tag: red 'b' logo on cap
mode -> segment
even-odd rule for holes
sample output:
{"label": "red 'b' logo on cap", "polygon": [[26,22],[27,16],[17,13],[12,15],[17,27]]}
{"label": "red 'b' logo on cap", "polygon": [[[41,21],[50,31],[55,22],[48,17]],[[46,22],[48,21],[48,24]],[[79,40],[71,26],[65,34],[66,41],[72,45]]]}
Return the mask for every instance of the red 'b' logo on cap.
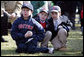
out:
{"label": "red 'b' logo on cap", "polygon": [[55,5],[53,8],[54,11],[55,7]]}

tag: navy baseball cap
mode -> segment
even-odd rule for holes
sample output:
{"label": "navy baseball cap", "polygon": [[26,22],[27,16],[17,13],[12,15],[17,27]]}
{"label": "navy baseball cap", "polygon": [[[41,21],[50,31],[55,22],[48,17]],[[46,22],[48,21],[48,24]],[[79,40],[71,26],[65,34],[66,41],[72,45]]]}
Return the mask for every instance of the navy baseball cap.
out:
{"label": "navy baseball cap", "polygon": [[60,12],[61,10],[62,9],[58,6],[54,6],[51,8],[51,12]]}
{"label": "navy baseball cap", "polygon": [[22,6],[22,8],[28,8],[33,11],[33,7],[31,3],[24,3]]}

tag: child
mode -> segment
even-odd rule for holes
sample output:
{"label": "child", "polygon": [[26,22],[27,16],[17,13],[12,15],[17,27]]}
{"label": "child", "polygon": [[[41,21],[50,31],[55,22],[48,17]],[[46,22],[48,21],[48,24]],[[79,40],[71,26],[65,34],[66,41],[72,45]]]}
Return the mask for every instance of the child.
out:
{"label": "child", "polygon": [[48,19],[47,21],[48,15],[48,10],[44,8],[43,8],[41,9],[40,10],[40,11],[37,17],[35,17],[35,21],[36,20],[42,25],[45,30],[45,35],[44,39],[41,44],[42,47],[48,47],[48,43],[51,38],[52,34],[51,32],[47,30],[48,28]]}
{"label": "child", "polygon": [[66,24],[67,23],[63,23],[60,17],[60,14],[61,10],[59,6],[54,6],[51,8],[51,12],[50,15],[51,13],[51,18],[48,20],[49,24],[49,26],[48,31],[49,29],[52,33],[51,43],[53,44],[54,48],[54,49],[59,50],[63,50],[61,51],[66,50],[66,42],[67,36],[67,32],[69,29]]}
{"label": "child", "polygon": [[16,52],[20,53],[24,52],[22,53],[34,53],[38,52],[49,53],[53,53],[53,49],[51,48],[46,48],[40,47],[42,48],[37,48],[37,43],[38,41],[42,41],[44,37],[44,30],[42,26],[36,21],[31,17],[33,11],[33,7],[32,4],[23,4],[21,14],[23,15],[16,20],[14,22],[12,26],[11,37],[12,35],[13,40],[17,41],[16,42],[17,47]]}

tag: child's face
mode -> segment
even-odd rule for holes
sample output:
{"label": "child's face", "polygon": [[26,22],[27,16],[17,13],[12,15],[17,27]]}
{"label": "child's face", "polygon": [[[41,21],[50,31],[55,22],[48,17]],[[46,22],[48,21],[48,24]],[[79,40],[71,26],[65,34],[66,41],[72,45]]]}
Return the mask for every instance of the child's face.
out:
{"label": "child's face", "polygon": [[45,21],[47,19],[48,15],[48,14],[44,12],[40,12],[42,13],[39,13],[39,16],[41,20]]}
{"label": "child's face", "polygon": [[26,8],[22,8],[22,12],[21,12],[24,18],[28,18],[32,13],[32,11],[30,9]]}
{"label": "child's face", "polygon": [[51,17],[54,19],[58,19],[59,15],[57,12],[51,12]]}

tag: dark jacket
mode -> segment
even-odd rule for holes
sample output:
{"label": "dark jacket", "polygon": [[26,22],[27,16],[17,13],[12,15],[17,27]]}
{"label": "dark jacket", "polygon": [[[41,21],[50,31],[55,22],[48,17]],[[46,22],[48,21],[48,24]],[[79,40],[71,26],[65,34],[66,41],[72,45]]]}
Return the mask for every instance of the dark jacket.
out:
{"label": "dark jacket", "polygon": [[[49,25],[48,30],[52,32],[52,36],[51,40],[55,37],[56,37],[57,34],[59,30],[59,28],[56,29],[58,30],[55,30],[53,20],[51,17],[48,21],[49,23]],[[58,27],[61,26],[65,29],[66,29],[67,32],[69,32],[69,30],[68,26],[70,26],[70,25],[64,22],[63,22],[60,20],[61,21],[59,25],[58,26]]]}
{"label": "dark jacket", "polygon": [[5,16],[1,17],[0,23],[1,27],[0,26],[1,31],[1,35],[8,35],[8,18],[7,14],[4,13],[3,15]]}
{"label": "dark jacket", "polygon": [[[11,35],[13,39],[14,40],[18,43],[24,43],[30,38],[25,38],[24,36],[27,31],[32,31],[33,32],[33,36],[29,37],[31,38],[35,38],[33,39],[37,41],[42,41],[44,37],[44,29],[43,28],[37,21],[30,17],[29,18],[28,20],[24,20],[23,17],[19,17],[21,18],[16,19],[13,24],[12,27]],[[36,44],[35,42],[34,44]]]}
{"label": "dark jacket", "polygon": [[48,20],[49,24],[48,30],[52,32],[52,38],[54,38],[57,34],[57,30],[56,32],[54,28],[53,19],[51,18]]}

